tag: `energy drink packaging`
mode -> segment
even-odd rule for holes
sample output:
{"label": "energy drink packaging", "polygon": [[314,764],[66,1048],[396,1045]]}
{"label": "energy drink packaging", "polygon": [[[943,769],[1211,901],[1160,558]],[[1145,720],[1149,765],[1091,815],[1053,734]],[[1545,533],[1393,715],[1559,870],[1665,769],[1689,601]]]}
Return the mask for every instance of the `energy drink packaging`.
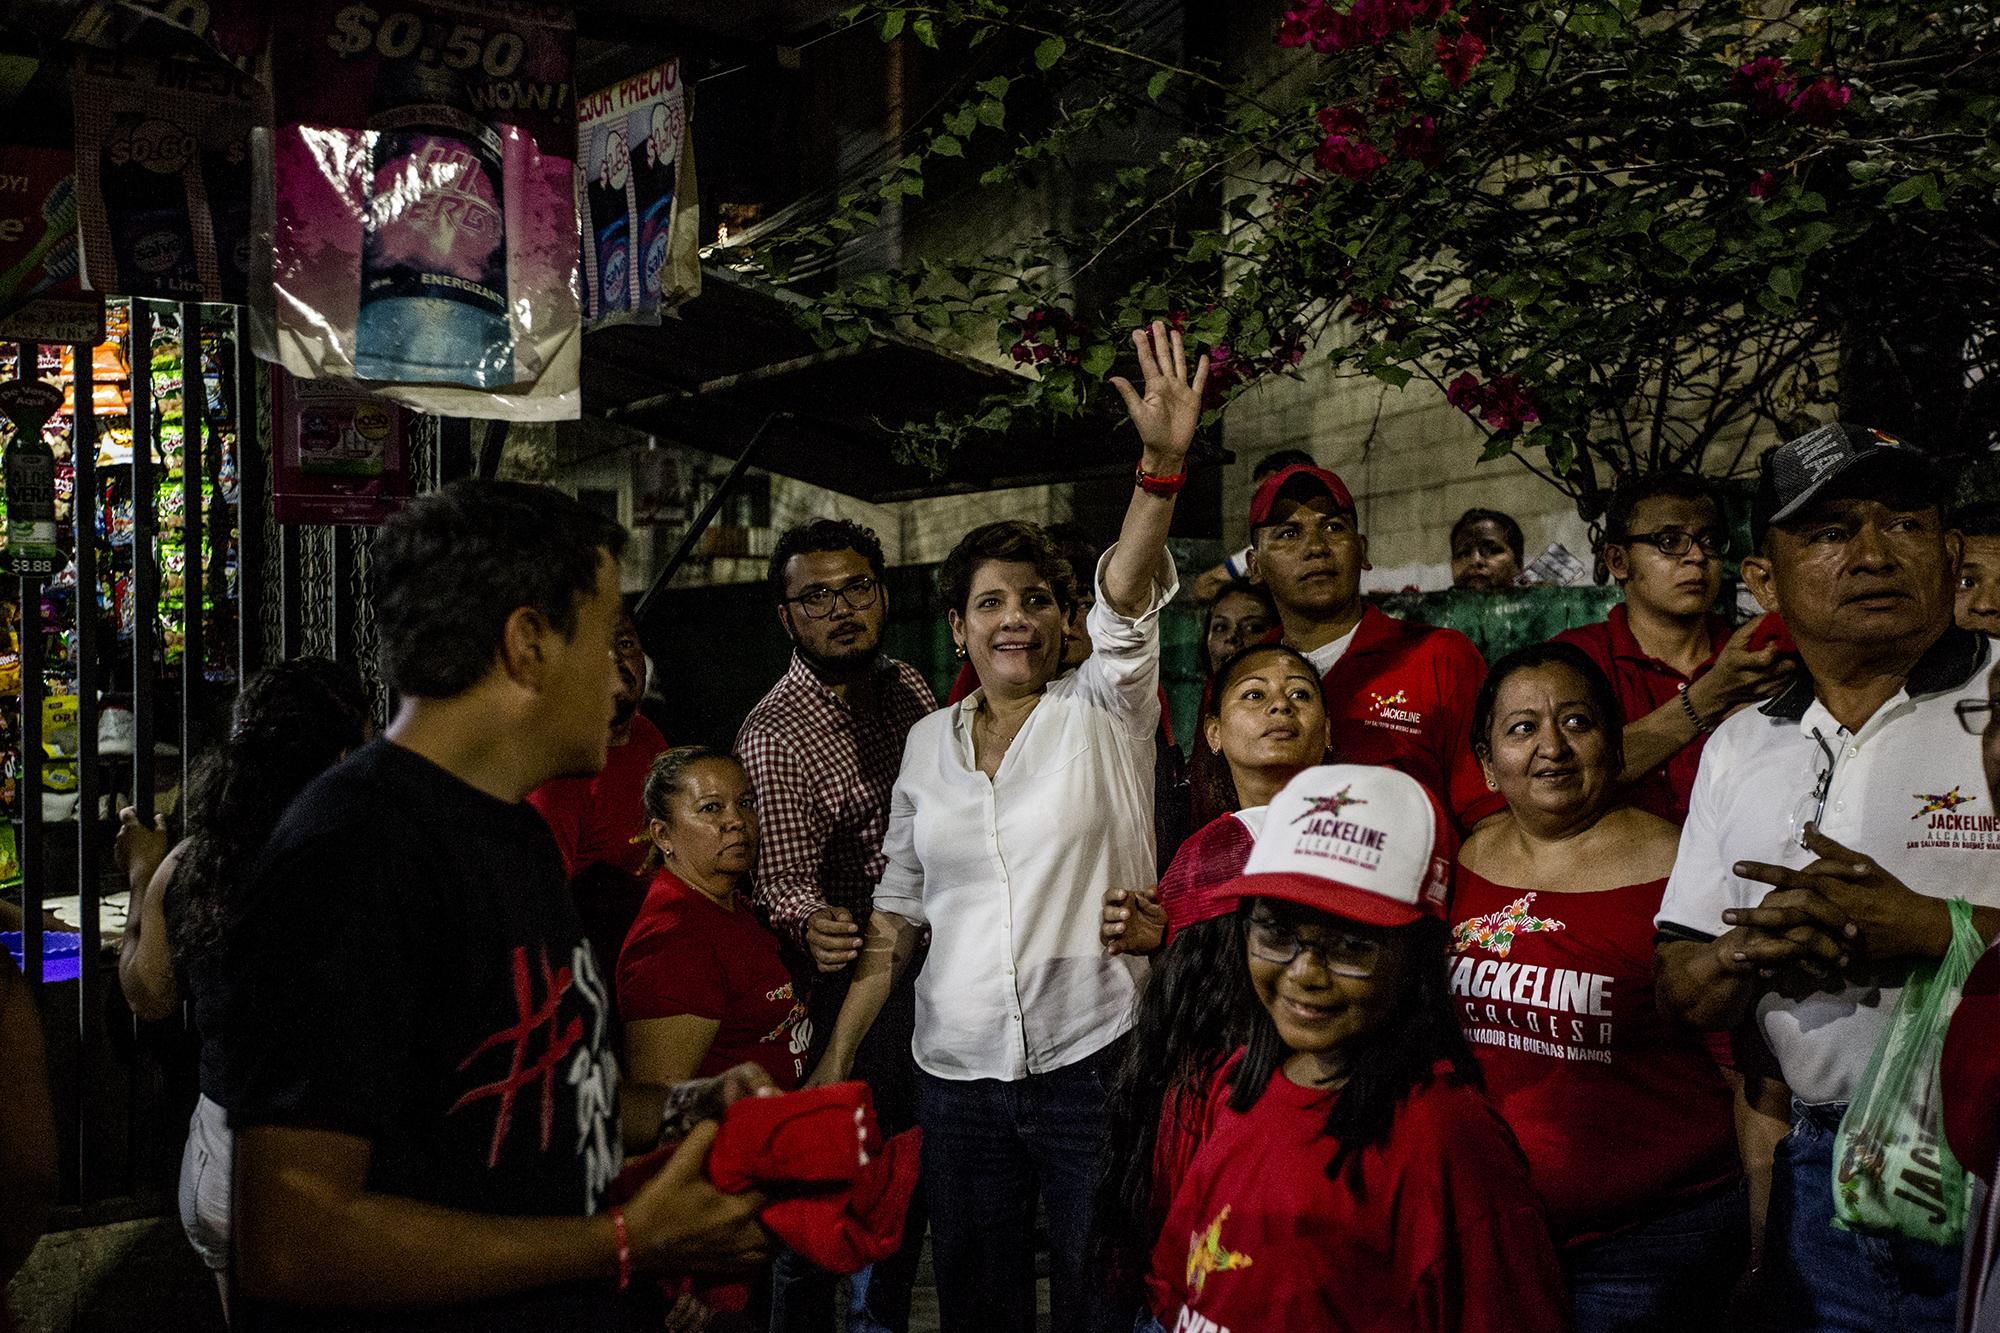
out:
{"label": "energy drink packaging", "polygon": [[371,124],[370,177],[363,236],[360,301],[355,338],[355,372],[362,379],[461,383],[483,388],[500,388],[515,381],[507,292],[507,257],[502,189],[501,140],[494,130],[471,112],[469,95],[458,73],[422,59],[407,59],[381,66]]}
{"label": "energy drink packaging", "polygon": [[142,111],[119,111],[100,149],[100,176],[115,271],[122,276],[118,291],[177,299],[200,299],[202,284],[185,178],[194,168],[199,150],[197,136],[178,122]]}

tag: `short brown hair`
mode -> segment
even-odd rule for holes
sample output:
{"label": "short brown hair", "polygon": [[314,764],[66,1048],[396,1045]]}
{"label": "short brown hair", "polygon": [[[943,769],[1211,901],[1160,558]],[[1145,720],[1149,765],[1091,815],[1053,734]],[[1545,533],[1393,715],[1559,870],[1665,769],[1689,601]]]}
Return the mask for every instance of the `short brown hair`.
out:
{"label": "short brown hair", "polygon": [[939,573],[940,592],[947,606],[965,615],[978,568],[991,561],[1030,564],[1049,585],[1061,609],[1067,613],[1076,601],[1076,576],[1042,526],[1020,520],[1005,520],[980,526],[968,532],[945,559]]}

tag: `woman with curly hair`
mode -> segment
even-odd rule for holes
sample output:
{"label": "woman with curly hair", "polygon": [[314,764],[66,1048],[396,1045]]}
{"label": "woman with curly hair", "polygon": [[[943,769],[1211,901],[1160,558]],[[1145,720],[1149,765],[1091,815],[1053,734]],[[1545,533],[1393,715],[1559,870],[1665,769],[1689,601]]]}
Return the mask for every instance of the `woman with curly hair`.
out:
{"label": "woman with curly hair", "polygon": [[164,819],[148,830],[130,808],[123,810],[115,855],[132,889],[132,905],[120,951],[119,978],[129,1006],[140,1019],[163,1020],[186,998],[201,1035],[200,1097],[190,1125],[179,1182],[182,1223],[197,1253],[215,1273],[227,1313],[231,1139],[223,1107],[215,1100],[221,1081],[219,1032],[224,938],[259,854],[292,800],[314,779],[368,739],[374,729],[369,702],[354,672],[325,658],[306,657],[271,666],[248,680],[234,705],[230,735],[201,758],[186,807],[186,837],[169,851]]}

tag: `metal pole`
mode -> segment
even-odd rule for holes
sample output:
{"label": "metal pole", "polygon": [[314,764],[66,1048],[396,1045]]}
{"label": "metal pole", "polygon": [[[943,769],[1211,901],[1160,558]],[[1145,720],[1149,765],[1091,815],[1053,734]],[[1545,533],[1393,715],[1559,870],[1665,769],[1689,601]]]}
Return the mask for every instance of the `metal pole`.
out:
{"label": "metal pole", "polygon": [[263,551],[267,535],[264,519],[264,449],[259,433],[262,417],[259,400],[262,369],[248,346],[245,312],[236,310],[234,340],[236,373],[234,378],[237,497],[238,679],[244,682],[261,667],[263,655],[264,573]]}
{"label": "metal pole", "polygon": [[140,823],[151,826],[154,815],[156,641],[158,624],[159,582],[155,543],[158,525],[152,457],[155,443],[152,367],[152,313],[145,301],[133,300],[131,307],[132,490],[133,520],[133,627],[131,636],[134,745],[132,760],[133,800]]}
{"label": "metal pole", "polygon": [[[46,858],[42,840],[42,724],[44,652],[41,618],[41,574],[22,574],[18,579],[20,696],[20,741],[17,798],[20,814],[17,854],[23,885],[23,972],[39,993],[43,975],[43,906],[45,895]],[[39,345],[23,342],[17,346],[16,377],[25,380],[39,377]]]}
{"label": "metal pole", "polygon": [[205,529],[202,484],[207,402],[202,356],[200,306],[186,302],[181,307],[183,431],[182,436],[182,526],[183,548],[181,712],[181,742],[182,776],[179,799],[183,807],[191,791],[201,719],[204,649],[203,601],[204,583],[203,536]]}
{"label": "metal pole", "polygon": [[[96,550],[97,484],[93,346],[78,343],[73,349],[72,393],[75,407],[72,423],[73,494],[72,511],[74,540],[78,743],[76,763],[78,808],[77,874],[81,940],[81,974],[78,1015],[79,1089],[94,1089],[104,977],[100,954],[100,840],[98,750],[98,688],[99,616]],[[76,1126],[80,1200],[92,1197],[96,1162],[81,1114]]]}
{"label": "metal pole", "polygon": [[779,410],[767,416],[748,440],[730,470],[688,528],[675,552],[636,605],[633,618],[643,627],[650,610],[669,584],[673,576],[687,559],[735,485],[749,468],[764,439],[774,424],[792,419],[794,413]]}

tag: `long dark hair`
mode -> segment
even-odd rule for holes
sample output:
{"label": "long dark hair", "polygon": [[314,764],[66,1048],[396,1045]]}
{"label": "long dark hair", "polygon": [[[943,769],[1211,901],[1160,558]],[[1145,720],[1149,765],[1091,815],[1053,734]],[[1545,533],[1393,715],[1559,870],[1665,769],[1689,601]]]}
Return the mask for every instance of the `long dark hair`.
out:
{"label": "long dark hair", "polygon": [[1195,748],[1201,762],[1193,776],[1195,788],[1194,799],[1197,828],[1224,813],[1234,812],[1243,806],[1226,758],[1219,752],[1206,748],[1205,723],[1208,718],[1220,718],[1227,691],[1246,664],[1261,655],[1275,654],[1292,658],[1314,682],[1325,712],[1324,683],[1319,671],[1304,654],[1287,645],[1276,643],[1256,643],[1244,646],[1223,660],[1211,678],[1201,713],[1202,744]]}
{"label": "long dark hair", "polygon": [[205,752],[193,777],[186,810],[187,838],[167,890],[170,946],[177,960],[218,946],[255,861],[289,804],[312,780],[362,743],[371,717],[369,701],[353,671],[325,658],[303,657],[268,667],[246,681],[235,703],[228,737]]}
{"label": "long dark hair", "polygon": [[1133,1296],[1149,1262],[1161,1222],[1153,1170],[1160,1124],[1167,1115],[1176,1116],[1184,1133],[1197,1133],[1205,1095],[1216,1073],[1247,1037],[1255,1008],[1247,967],[1245,939],[1237,917],[1225,916],[1181,928],[1156,958],[1139,1001],[1116,1083],[1108,1099],[1106,1142],[1094,1213],[1097,1256],[1120,1294]]}
{"label": "long dark hair", "polygon": [[[1338,1145],[1325,1173],[1338,1181],[1364,1149],[1387,1142],[1398,1107],[1413,1092],[1430,1085],[1438,1062],[1448,1062],[1457,1083],[1483,1088],[1483,1078],[1453,1010],[1447,968],[1448,929],[1444,922],[1429,917],[1397,931],[1407,943],[1402,992],[1384,1023],[1360,1041],[1346,1064],[1350,1071],[1328,1114],[1324,1133]],[[1240,1113],[1252,1109],[1290,1054],[1267,1012],[1256,1006],[1244,1057],[1233,1073],[1229,1108]],[[1265,899],[1267,909],[1284,921],[1309,923],[1326,918],[1323,913]],[[1258,900],[1245,899],[1235,919],[1243,924]],[[1358,1175],[1349,1184],[1358,1189]]]}

